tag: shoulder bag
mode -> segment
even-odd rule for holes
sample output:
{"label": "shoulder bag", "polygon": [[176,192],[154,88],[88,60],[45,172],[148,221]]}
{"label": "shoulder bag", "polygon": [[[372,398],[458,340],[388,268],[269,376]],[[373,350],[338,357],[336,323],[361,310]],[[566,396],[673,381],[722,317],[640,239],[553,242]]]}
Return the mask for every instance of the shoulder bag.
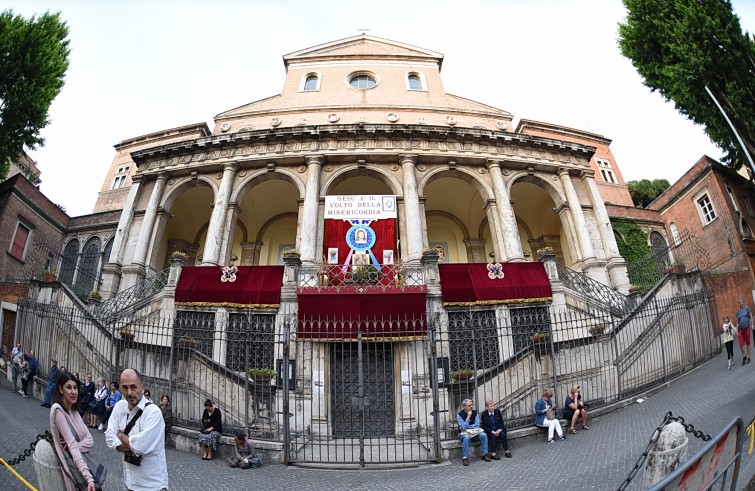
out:
{"label": "shoulder bag", "polygon": [[[61,445],[62,453],[64,457],[65,461],[66,472],[73,481],[76,489],[82,491],[86,491],[88,486],[87,481],[76,465],[70,452],[65,446]],[[82,452],[81,454],[93,478],[96,491],[101,491],[107,476],[107,469],[103,464],[93,457],[87,452]],[[68,423],[69,427],[77,442],[81,442],[79,436],[65,412],[64,417]],[[54,435],[62,442],[63,440],[57,427],[55,422]],[[56,422],[56,417],[51,419]]]}
{"label": "shoulder bag", "polygon": [[474,437],[478,435],[483,432],[483,428],[469,428],[462,432],[470,437]]}

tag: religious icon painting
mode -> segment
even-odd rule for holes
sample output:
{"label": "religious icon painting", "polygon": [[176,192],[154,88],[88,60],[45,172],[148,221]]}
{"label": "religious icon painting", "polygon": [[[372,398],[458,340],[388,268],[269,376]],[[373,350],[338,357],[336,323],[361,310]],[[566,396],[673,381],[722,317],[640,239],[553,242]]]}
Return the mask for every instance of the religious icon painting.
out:
{"label": "religious icon painting", "polygon": [[328,248],[327,263],[333,265],[338,264],[338,248]]}
{"label": "religious icon painting", "polygon": [[437,250],[439,255],[438,259],[438,263],[448,263],[448,247],[447,242],[430,242],[429,244],[430,248],[433,248]]}
{"label": "religious icon painting", "polygon": [[358,268],[369,265],[369,255],[365,253],[354,253],[352,256],[352,266]]}
{"label": "religious icon painting", "polygon": [[394,264],[394,251],[392,250],[383,250],[383,264],[389,265]]}

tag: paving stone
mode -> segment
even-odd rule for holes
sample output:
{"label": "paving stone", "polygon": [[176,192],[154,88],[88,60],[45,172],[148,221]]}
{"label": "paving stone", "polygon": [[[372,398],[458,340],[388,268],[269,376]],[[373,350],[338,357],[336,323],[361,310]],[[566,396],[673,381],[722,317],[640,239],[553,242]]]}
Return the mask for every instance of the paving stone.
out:
{"label": "paving stone", "polygon": [[[735,417],[740,416],[748,423],[755,417],[755,364],[738,366],[727,372],[724,353],[673,382],[640,404],[635,404],[590,421],[591,430],[568,436],[568,441],[555,444],[531,443],[515,449],[513,458],[485,463],[474,453],[469,467],[463,467],[460,460],[405,469],[359,470],[320,470],[268,464],[262,469],[228,469],[222,460],[202,461],[197,455],[168,449],[166,453],[172,490],[212,489],[219,490],[300,488],[356,491],[377,489],[386,490],[438,489],[577,490],[603,491],[617,488],[630,471],[668,410],[706,433],[714,435]],[[48,428],[49,411],[33,398],[24,399],[10,391],[8,383],[4,379],[0,390],[0,456],[7,459],[14,457],[27,446],[34,436]],[[94,452],[107,463],[109,470],[107,489],[122,489],[121,461],[116,453],[106,448],[102,431],[92,430],[95,442]],[[0,490],[26,490],[5,468],[0,468]],[[35,486],[37,482],[30,458],[14,468]],[[690,435],[690,456],[704,443]],[[641,470],[629,489],[638,490],[642,488]],[[752,476],[740,476],[740,488],[747,484]],[[743,470],[751,456],[744,455]]]}

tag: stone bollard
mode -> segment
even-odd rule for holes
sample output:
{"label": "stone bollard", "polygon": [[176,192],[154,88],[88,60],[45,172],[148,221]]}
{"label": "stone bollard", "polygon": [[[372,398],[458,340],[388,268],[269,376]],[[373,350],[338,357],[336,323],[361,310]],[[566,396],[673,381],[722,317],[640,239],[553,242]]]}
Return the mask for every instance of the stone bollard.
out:
{"label": "stone bollard", "polygon": [[65,489],[65,485],[59,461],[54,449],[50,443],[46,440],[40,440],[36,445],[33,457],[34,466],[38,481],[38,489],[41,491],[55,491]]}
{"label": "stone bollard", "polygon": [[685,434],[685,429],[683,425],[678,422],[672,422],[662,428],[660,435],[655,444],[651,449],[645,462],[645,470],[644,489],[647,489],[664,478],[669,473],[675,469],[688,458],[688,439]]}

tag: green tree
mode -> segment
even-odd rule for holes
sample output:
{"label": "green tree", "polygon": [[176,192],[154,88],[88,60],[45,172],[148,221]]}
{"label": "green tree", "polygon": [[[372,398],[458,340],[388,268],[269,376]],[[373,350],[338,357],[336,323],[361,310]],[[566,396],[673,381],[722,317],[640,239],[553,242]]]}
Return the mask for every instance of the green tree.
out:
{"label": "green tree", "polygon": [[742,138],[751,156],[755,154],[755,43],[748,33],[742,31],[738,17],[734,13],[728,0],[622,0],[628,11],[625,23],[619,25],[619,45],[623,55],[629,58],[651,91],[658,91],[666,99],[674,102],[676,109],[694,122],[705,126],[705,130],[710,139],[724,151],[723,162],[736,169],[747,161],[731,129],[705,90],[706,84],[721,104]]}
{"label": "green tree", "polygon": [[627,183],[629,192],[636,207],[645,208],[663,192],[670,187],[668,180],[664,179],[657,179],[653,180],[644,179],[637,181],[628,181]]}
{"label": "green tree", "polygon": [[44,145],[44,139],[38,134],[49,122],[48,113],[50,104],[63,88],[64,76],[69,65],[69,53],[68,26],[60,18],[59,13],[51,14],[47,12],[38,17],[33,16],[28,20],[7,10],[0,13],[0,181],[7,173],[10,162],[18,158],[26,147],[32,149]]}

